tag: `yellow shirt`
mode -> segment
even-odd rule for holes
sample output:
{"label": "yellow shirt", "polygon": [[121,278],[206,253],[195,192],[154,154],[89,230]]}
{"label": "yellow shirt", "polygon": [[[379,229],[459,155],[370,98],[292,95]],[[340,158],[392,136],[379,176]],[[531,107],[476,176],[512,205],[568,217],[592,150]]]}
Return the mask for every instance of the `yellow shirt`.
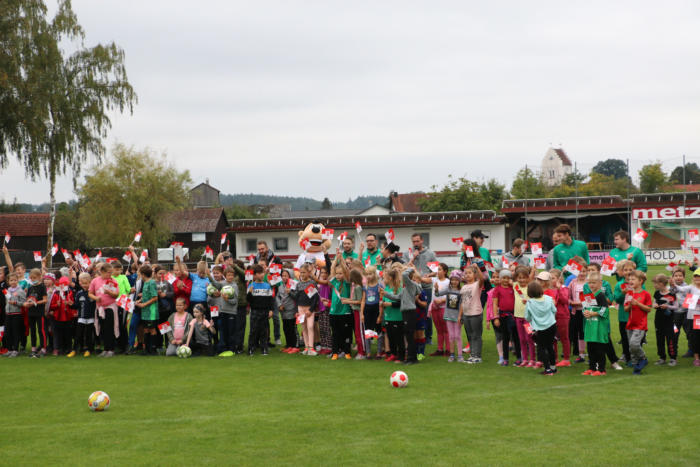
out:
{"label": "yellow shirt", "polygon": [[515,298],[514,309],[514,317],[519,318],[525,318],[526,303],[523,303],[523,300],[527,300],[530,298],[527,294],[527,287],[520,287],[516,281],[513,285],[514,294]]}

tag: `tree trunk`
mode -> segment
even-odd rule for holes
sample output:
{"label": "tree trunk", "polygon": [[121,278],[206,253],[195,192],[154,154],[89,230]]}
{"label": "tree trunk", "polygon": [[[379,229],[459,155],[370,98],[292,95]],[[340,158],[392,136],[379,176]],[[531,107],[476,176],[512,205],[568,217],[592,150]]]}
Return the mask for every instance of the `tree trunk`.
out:
{"label": "tree trunk", "polygon": [[56,181],[56,168],[55,164],[52,160],[49,164],[50,194],[50,216],[47,237],[47,257],[46,266],[51,269],[52,265],[52,258],[51,251],[53,244],[54,224],[56,213],[55,185]]}

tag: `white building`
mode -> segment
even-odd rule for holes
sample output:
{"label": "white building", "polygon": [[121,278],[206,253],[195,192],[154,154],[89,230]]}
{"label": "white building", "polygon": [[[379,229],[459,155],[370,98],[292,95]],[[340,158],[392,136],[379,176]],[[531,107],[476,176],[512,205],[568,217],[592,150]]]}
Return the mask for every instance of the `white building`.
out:
{"label": "white building", "polygon": [[334,229],[336,238],[329,253],[333,254],[338,245],[337,236],[347,230],[348,236],[356,239],[356,252],[359,247],[355,223],[359,221],[362,227],[361,237],[362,241],[368,233],[374,233],[379,237],[380,245],[385,241],[385,232],[392,227],[396,238],[395,243],[405,252],[411,245],[411,237],[413,233],[421,233],[424,238],[424,244],[436,253],[439,259],[451,266],[458,266],[461,246],[453,243],[452,239],[458,237],[469,238],[471,232],[478,229],[488,236],[483,245],[495,254],[501,254],[506,241],[504,217],[492,211],[461,211],[457,212],[409,213],[345,215],[331,217],[305,217],[289,218],[233,220],[229,229],[235,236],[235,251],[238,258],[243,259],[257,251],[257,241],[264,240],[273,251],[283,260],[294,261],[302,252],[298,242],[298,232],[314,220],[322,223],[328,228]]}
{"label": "white building", "polygon": [[543,183],[549,186],[559,185],[565,176],[573,172],[572,162],[562,148],[550,148],[547,151],[542,161],[541,170],[541,176]]}

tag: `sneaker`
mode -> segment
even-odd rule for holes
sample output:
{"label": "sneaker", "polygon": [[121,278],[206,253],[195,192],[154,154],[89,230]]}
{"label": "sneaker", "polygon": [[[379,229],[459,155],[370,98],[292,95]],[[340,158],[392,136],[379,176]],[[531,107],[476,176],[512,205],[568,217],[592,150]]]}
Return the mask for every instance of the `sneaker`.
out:
{"label": "sneaker", "polygon": [[392,355],[390,355],[385,358],[385,362],[391,362],[395,360],[395,357]]}
{"label": "sneaker", "polygon": [[302,351],[302,355],[308,355],[308,353],[310,349],[307,347]]}
{"label": "sneaker", "polygon": [[90,351],[86,351],[83,353],[83,357],[90,357],[91,354]]}
{"label": "sneaker", "polygon": [[0,355],[6,355],[10,352],[9,351],[8,349],[3,347],[4,348],[0,348]]}
{"label": "sneaker", "polygon": [[669,366],[673,367],[677,365],[677,361],[674,359],[670,359],[668,363],[668,367]]}
{"label": "sneaker", "polygon": [[658,365],[664,365],[666,363],[665,359],[660,359],[658,360],[653,364]]}
{"label": "sneaker", "polygon": [[309,350],[306,355],[311,356],[316,356],[319,354],[313,349],[309,349]]}
{"label": "sneaker", "polygon": [[622,364],[626,362],[626,359],[624,355],[623,355],[618,359],[618,363]]}
{"label": "sneaker", "polygon": [[57,350],[55,350],[52,352],[53,356],[57,356],[59,355],[59,351]]}
{"label": "sneaker", "polygon": [[509,364],[508,360],[502,360],[501,366],[507,367]]}
{"label": "sneaker", "polygon": [[611,365],[613,369],[618,370],[623,370],[623,367],[617,362],[615,362]]}
{"label": "sneaker", "polygon": [[692,351],[690,350],[688,350],[683,356],[682,354],[682,358],[692,358],[694,355]]}
{"label": "sneaker", "polygon": [[297,347],[293,348],[292,348],[289,353],[292,354],[296,354],[301,352],[300,348],[295,348]]}
{"label": "sneaker", "polygon": [[224,351],[217,355],[220,357],[231,357],[235,354],[232,351],[228,350],[226,351]]}
{"label": "sneaker", "polygon": [[338,354],[332,354],[331,360],[336,361],[334,360],[338,360]]}
{"label": "sneaker", "polygon": [[332,353],[331,349],[323,348],[318,352],[321,355],[330,355]]}
{"label": "sneaker", "polygon": [[500,365],[502,365],[504,360],[503,359],[502,357],[499,357],[497,364]]}
{"label": "sneaker", "polygon": [[18,356],[18,352],[16,351],[10,351],[6,354],[7,358],[14,358]]}
{"label": "sneaker", "polygon": [[593,374],[593,370],[587,369],[589,370],[587,370],[580,374],[583,375],[587,375],[585,376],[591,375]]}
{"label": "sneaker", "polygon": [[606,376],[607,374],[607,372],[605,371],[601,371],[600,374],[600,376]]}
{"label": "sneaker", "polygon": [[591,373],[591,376],[601,376],[601,372],[599,371],[595,371]]}
{"label": "sneaker", "polygon": [[482,358],[478,357],[473,357],[466,363],[474,364],[478,364],[482,363]]}
{"label": "sneaker", "polygon": [[270,355],[269,354],[268,350],[263,350],[262,353],[263,357],[264,356]]}
{"label": "sneaker", "polygon": [[275,342],[276,346],[277,344],[278,346],[282,344],[281,339],[276,339]]}
{"label": "sneaker", "polygon": [[645,358],[639,362],[638,366],[640,370],[640,371],[645,367],[648,365],[648,359]]}
{"label": "sneaker", "polygon": [[253,350],[249,350],[248,353],[249,356],[253,356],[254,355],[254,351]]}
{"label": "sneaker", "polygon": [[579,357],[576,358],[575,363],[584,363],[586,361],[585,358],[583,358],[579,356]]}
{"label": "sneaker", "polygon": [[559,367],[571,367],[571,363],[570,360],[561,360],[554,366]]}
{"label": "sneaker", "polygon": [[700,367],[700,359],[695,359],[693,362],[693,366]]}
{"label": "sneaker", "polygon": [[320,352],[321,348],[321,345],[320,344],[316,344],[314,347],[314,350],[316,350],[316,352]]}
{"label": "sneaker", "polygon": [[345,359],[348,360],[352,360],[352,357],[350,353],[346,353],[345,355]]}
{"label": "sneaker", "polygon": [[465,360],[463,356],[459,356],[457,359],[457,362],[461,363],[465,363]]}
{"label": "sneaker", "polygon": [[635,368],[633,372],[633,375],[641,375],[641,370],[640,370],[636,368]]}
{"label": "sneaker", "polygon": [[443,356],[445,355],[444,351],[440,350],[436,350],[436,351],[428,355],[431,356]]}
{"label": "sneaker", "polygon": [[420,361],[424,360],[426,355],[418,353],[420,354],[417,354],[417,360]]}
{"label": "sneaker", "polygon": [[531,361],[528,361],[526,365],[524,365],[525,367],[532,368],[536,367],[536,366],[535,362]]}
{"label": "sneaker", "polygon": [[543,368],[544,365],[543,364],[541,361],[536,361],[534,366],[536,367],[534,368]]}
{"label": "sneaker", "polygon": [[105,357],[105,356],[107,352],[105,351],[101,352],[99,355],[98,353],[98,357]]}
{"label": "sneaker", "polygon": [[76,353],[74,350],[72,351],[66,355],[69,358],[75,357]]}
{"label": "sneaker", "polygon": [[455,357],[454,355],[450,355],[448,359],[448,362],[453,362],[455,361]]}

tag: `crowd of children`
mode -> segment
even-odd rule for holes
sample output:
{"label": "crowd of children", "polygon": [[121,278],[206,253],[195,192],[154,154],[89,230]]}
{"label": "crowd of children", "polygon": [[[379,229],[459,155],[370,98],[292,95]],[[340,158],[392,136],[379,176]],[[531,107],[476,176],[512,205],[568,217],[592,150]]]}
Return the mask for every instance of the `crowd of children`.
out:
{"label": "crowd of children", "polygon": [[[129,273],[125,275],[120,261],[100,262],[83,271],[75,261],[55,274],[38,268],[27,271],[22,263],[12,264],[6,253],[10,271],[0,270],[3,317],[2,354],[16,358],[22,350],[35,359],[47,354],[90,357],[99,345],[101,357],[113,357],[115,353],[175,356],[180,346],[189,346],[195,355],[269,354],[270,347],[281,345],[281,339],[270,340],[270,319],[280,317],[285,343],[282,352],[309,356],[326,355],[332,360],[345,359],[376,359],[414,364],[426,358],[426,326],[435,326],[437,350],[429,356],[446,356],[448,362],[482,363],[484,313],[487,330],[493,329],[499,365],[540,368],[543,375],[554,375],[562,368],[589,361],[584,375],[605,376],[608,366],[620,371],[626,365],[639,375],[649,362],[644,350],[648,328],[648,314],[653,311],[659,364],[677,365],[681,330],[686,334],[694,366],[700,366],[700,330],[693,320],[700,311],[700,270],[694,271],[691,285],[685,282],[686,269],[676,266],[669,277],[661,273],[653,278],[654,293],[645,289],[646,274],[630,259],[617,260],[615,288],[602,277],[600,265],[574,255],[570,261],[579,267],[540,271],[513,260],[507,267],[491,267],[478,252],[462,261],[462,268],[453,270],[443,263],[430,264],[430,273],[421,273],[410,255],[403,260],[390,248],[367,263],[339,251],[324,263],[308,262],[296,270],[292,264],[260,258],[256,264],[246,265],[223,252],[212,266],[201,260],[193,273],[177,258],[172,268],[141,262],[132,249]],[[618,358],[611,334],[611,312],[616,309],[623,354]],[[462,326],[469,345],[464,347]],[[249,339],[244,349],[246,327]]]}

